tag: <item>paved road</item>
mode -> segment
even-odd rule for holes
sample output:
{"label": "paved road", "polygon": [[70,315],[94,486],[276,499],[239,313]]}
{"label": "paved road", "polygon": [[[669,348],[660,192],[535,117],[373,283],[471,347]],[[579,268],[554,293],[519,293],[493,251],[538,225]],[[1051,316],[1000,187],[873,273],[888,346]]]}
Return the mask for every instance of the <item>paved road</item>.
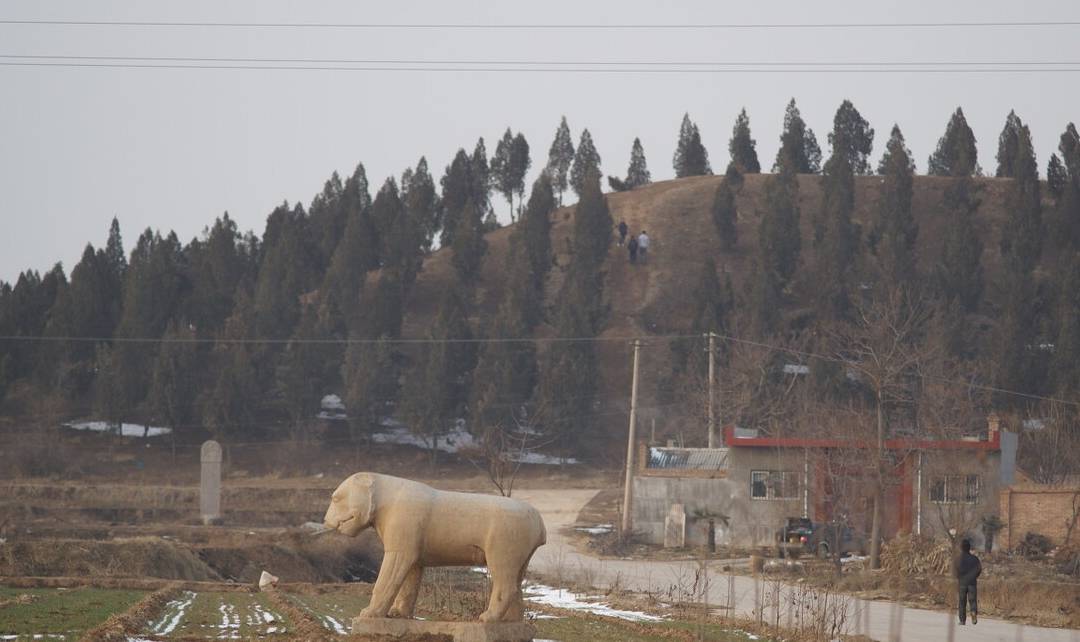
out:
{"label": "paved road", "polygon": [[[719,571],[725,560],[710,561],[705,583],[701,581],[699,563],[691,561],[659,561],[603,560],[577,552],[561,533],[564,528],[573,524],[580,509],[596,494],[596,490],[561,490],[520,490],[514,496],[532,504],[543,514],[548,532],[548,543],[534,555],[530,568],[547,576],[571,579],[586,578],[593,586],[604,587],[614,584],[638,592],[652,592],[662,600],[695,599],[700,600],[702,585],[707,586],[709,605],[732,608],[740,616],[755,617],[759,611],[767,622],[779,621],[784,626],[796,625],[798,614],[820,608],[821,596],[799,585],[732,575]],[[925,642],[950,640],[949,629],[955,618],[946,612],[908,608],[887,601],[869,601],[846,597],[838,604],[834,595],[829,610],[843,620],[845,633],[863,633],[883,642]],[[977,626],[953,627],[953,638],[958,642],[978,641],[1031,642],[1080,642],[1080,630],[1058,629],[1020,625],[991,618],[982,618]]]}

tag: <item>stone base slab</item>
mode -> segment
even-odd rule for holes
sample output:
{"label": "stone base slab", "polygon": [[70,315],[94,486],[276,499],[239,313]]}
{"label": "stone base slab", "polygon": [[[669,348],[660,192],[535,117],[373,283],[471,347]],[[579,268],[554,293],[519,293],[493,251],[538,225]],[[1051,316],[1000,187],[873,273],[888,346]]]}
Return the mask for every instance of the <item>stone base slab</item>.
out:
{"label": "stone base slab", "polygon": [[434,621],[386,618],[355,618],[352,622],[352,635],[384,636],[393,639],[407,636],[438,635],[451,636],[454,642],[529,642],[535,637],[535,629],[530,624],[523,622],[509,622],[493,623]]}

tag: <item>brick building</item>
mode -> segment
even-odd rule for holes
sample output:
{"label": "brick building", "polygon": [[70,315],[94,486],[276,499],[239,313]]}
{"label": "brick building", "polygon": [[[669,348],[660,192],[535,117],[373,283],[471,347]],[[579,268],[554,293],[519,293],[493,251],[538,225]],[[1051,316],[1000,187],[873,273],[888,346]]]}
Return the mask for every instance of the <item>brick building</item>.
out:
{"label": "brick building", "polygon": [[[744,546],[769,544],[786,517],[808,517],[817,523],[839,519],[868,534],[876,470],[870,468],[873,457],[862,457],[871,447],[837,439],[771,437],[729,426],[724,432],[724,449],[640,448],[633,491],[633,528],[655,544],[663,541],[664,519],[673,504],[682,504],[687,517],[686,544],[700,544],[706,540],[708,519],[716,525],[717,543]],[[885,447],[891,462],[883,511],[883,537],[889,538],[902,531],[931,535],[949,530],[962,531],[981,541],[979,522],[983,516],[999,512],[999,489],[1010,480],[1016,435],[1001,432],[993,418],[982,435],[950,440],[899,438],[886,440]]]}

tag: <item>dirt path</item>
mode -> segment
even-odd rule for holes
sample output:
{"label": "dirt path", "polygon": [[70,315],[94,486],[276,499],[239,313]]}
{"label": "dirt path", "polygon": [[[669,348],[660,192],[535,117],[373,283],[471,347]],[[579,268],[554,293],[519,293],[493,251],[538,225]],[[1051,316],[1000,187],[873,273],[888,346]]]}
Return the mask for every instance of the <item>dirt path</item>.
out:
{"label": "dirt path", "polygon": [[[594,490],[548,490],[530,489],[515,493],[515,497],[533,504],[543,514],[548,533],[547,545],[539,549],[532,559],[530,569],[550,577],[588,577],[595,586],[601,587],[616,584],[629,589],[663,596],[683,591],[698,572],[697,562],[617,560],[600,559],[578,552],[562,533],[563,529],[573,526],[578,513],[598,491]],[[876,640],[923,642],[948,639],[948,628],[953,616],[944,612],[909,608],[890,602],[847,598],[851,633],[865,633]],[[717,605],[732,603],[738,615],[751,617],[759,603],[768,622],[777,619],[783,624],[790,623],[799,610],[798,594],[803,588],[796,585],[780,585],[780,600],[770,600],[769,595],[778,585],[773,581],[763,582],[747,576],[733,576],[729,590],[729,576],[718,571],[724,560],[710,561],[709,582],[709,603]],[[984,617],[977,626],[955,627],[956,642],[992,641],[1013,642],[1080,642],[1080,630],[1058,629],[1022,625]]]}

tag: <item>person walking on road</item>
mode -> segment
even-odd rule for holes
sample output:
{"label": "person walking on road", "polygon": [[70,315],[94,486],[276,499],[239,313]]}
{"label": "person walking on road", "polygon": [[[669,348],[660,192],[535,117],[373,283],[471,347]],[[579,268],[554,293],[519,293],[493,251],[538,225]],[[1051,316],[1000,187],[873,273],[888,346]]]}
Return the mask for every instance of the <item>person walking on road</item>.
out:
{"label": "person walking on road", "polygon": [[969,603],[972,623],[977,625],[977,580],[982,570],[980,559],[971,553],[971,543],[969,539],[963,539],[961,543],[961,554],[954,563],[954,571],[958,584],[958,615],[960,625],[966,625],[966,612]]}
{"label": "person walking on road", "polygon": [[641,233],[637,238],[638,250],[642,263],[647,262],[647,255],[650,244],[650,239],[646,232],[643,229]]}
{"label": "person walking on road", "polygon": [[621,221],[617,227],[619,238],[618,245],[623,246],[626,241],[626,237],[628,233],[628,227],[625,221]]}
{"label": "person walking on road", "polygon": [[629,262],[636,265],[638,253],[639,247],[638,239],[635,237],[631,237],[630,241],[629,241],[627,246],[629,257]]}

